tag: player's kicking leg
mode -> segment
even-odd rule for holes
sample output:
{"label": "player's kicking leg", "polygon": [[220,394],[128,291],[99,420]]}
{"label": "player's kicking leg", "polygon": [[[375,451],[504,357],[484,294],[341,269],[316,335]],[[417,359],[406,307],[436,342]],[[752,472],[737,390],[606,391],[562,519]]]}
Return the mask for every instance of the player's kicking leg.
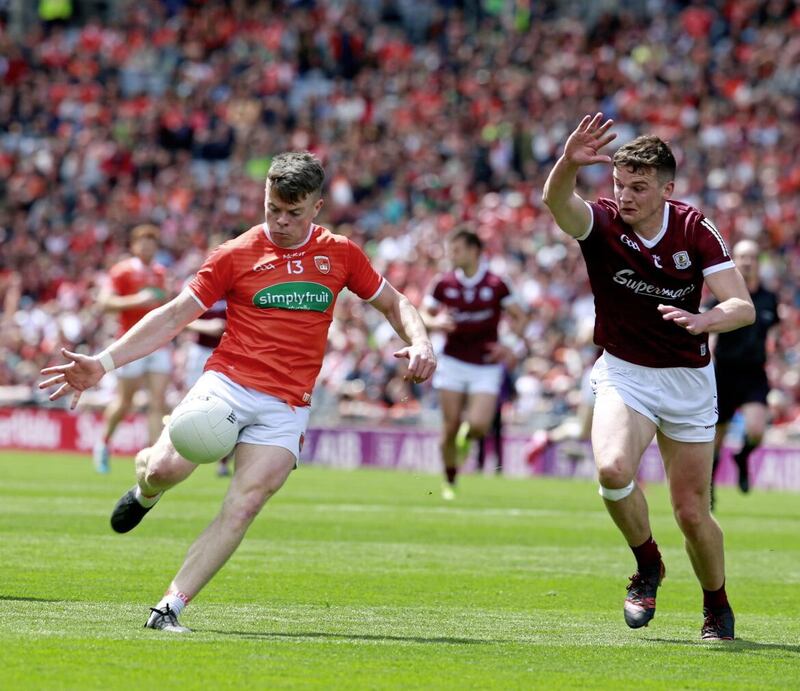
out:
{"label": "player's kicking leg", "polygon": [[137,484],[122,496],[113,509],[110,520],[113,531],[120,533],[126,533],[136,527],[160,498],[164,491],[176,485],[191,474],[198,466],[181,457],[174,448],[169,438],[168,429],[165,427],[154,446],[141,450],[136,457]]}
{"label": "player's kicking leg", "polygon": [[178,623],[178,617],[186,606],[201,590],[227,561],[239,545],[250,525],[268,499],[282,486],[295,465],[296,457],[291,451],[283,447],[241,443],[236,448],[236,462],[232,480],[220,512],[190,548],[184,562],[164,596],[151,610],[151,614],[146,623],[145,627],[177,633],[190,631]]}

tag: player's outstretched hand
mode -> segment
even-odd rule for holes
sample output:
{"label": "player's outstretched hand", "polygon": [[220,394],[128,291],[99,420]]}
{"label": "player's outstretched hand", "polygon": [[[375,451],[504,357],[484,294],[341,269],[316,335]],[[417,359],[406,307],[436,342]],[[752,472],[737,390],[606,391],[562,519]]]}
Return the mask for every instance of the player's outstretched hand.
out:
{"label": "player's outstretched hand", "polygon": [[48,367],[41,370],[43,376],[53,375],[39,384],[39,389],[45,389],[57,386],[56,390],[50,394],[49,400],[55,401],[73,392],[73,398],[70,405],[71,410],[75,408],[83,391],[97,383],[105,373],[103,366],[97,358],[71,352],[62,347],[61,354],[70,362],[66,364]]}
{"label": "player's outstretched hand", "polygon": [[664,320],[673,322],[693,335],[699,334],[705,332],[705,320],[702,314],[693,313],[683,310],[672,305],[659,304],[658,309]]}
{"label": "player's outstretched hand", "polygon": [[574,164],[584,166],[599,163],[611,163],[613,159],[608,155],[597,152],[617,137],[616,133],[608,133],[609,128],[613,125],[613,120],[609,119],[602,122],[603,114],[598,112],[594,116],[586,115],[569,137],[565,145],[564,158]]}
{"label": "player's outstretched hand", "polygon": [[431,344],[428,342],[423,344],[407,346],[395,352],[393,357],[409,359],[408,370],[404,378],[415,383],[420,383],[428,379],[433,373],[436,367],[436,358]]}

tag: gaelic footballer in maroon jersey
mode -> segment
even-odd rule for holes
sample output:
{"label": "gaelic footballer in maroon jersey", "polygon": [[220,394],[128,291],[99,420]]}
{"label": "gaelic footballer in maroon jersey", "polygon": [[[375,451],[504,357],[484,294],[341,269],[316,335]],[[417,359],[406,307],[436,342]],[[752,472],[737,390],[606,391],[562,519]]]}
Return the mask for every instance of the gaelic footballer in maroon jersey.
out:
{"label": "gaelic footballer in maroon jersey", "polygon": [[511,289],[504,279],[488,270],[488,265],[481,263],[474,276],[468,277],[461,268],[457,268],[442,275],[436,282],[426,302],[426,307],[438,310],[446,309],[453,322],[453,329],[447,333],[443,351],[446,355],[468,363],[480,364],[495,363],[493,349],[497,344],[499,322],[504,309],[517,301]]}
{"label": "gaelic footballer in maroon jersey", "polygon": [[503,377],[503,364],[514,357],[507,348],[498,343],[498,326],[503,312],[511,319],[512,329],[523,344],[526,315],[510,287],[504,279],[488,270],[488,266],[481,260],[482,242],[474,232],[462,229],[451,235],[448,242],[448,255],[453,268],[437,279],[425,300],[422,315],[429,329],[443,331],[446,341],[432,384],[439,392],[443,418],[441,446],[445,477],[442,494],[448,500],[453,499],[459,456],[466,456],[471,439],[483,439],[495,417],[498,397]]}
{"label": "gaelic footballer in maroon jersey", "polygon": [[[652,537],[646,500],[635,480],[644,451],[655,435],[666,467],[674,513],[703,592],[703,640],[728,640],[734,638],[734,617],[726,596],[722,532],[709,511],[713,437],[717,417],[715,380],[708,350],[708,333],[729,331],[753,322],[754,310],[747,289],[716,227],[695,208],[672,200],[676,162],[670,148],[656,136],[641,136],[619,148],[613,158],[599,151],[617,136],[609,131],[614,123],[598,114],[585,117],[567,140],[563,153],[546,180],[543,198],[561,229],[580,242],[596,303],[595,342],[606,350],[592,369],[592,386],[596,396],[592,428],[592,444],[605,506],[634,553],[638,568],[631,578],[622,611],[629,628],[646,627],[655,615],[657,590],[666,571],[657,545]],[[588,204],[574,191],[580,167],[599,163],[613,163],[614,197]],[[698,313],[704,281],[720,304],[705,313]]]}
{"label": "gaelic footballer in maroon jersey", "polygon": [[655,308],[659,303],[669,303],[689,312],[699,311],[703,281],[706,276],[734,267],[724,241],[716,227],[697,210],[683,203],[669,200],[663,206],[663,219],[655,236],[650,239],[640,236],[621,219],[616,201],[601,199],[589,205],[592,212],[592,225],[586,236],[579,238],[595,300],[596,315],[594,339],[596,344],[623,360],[650,367],[703,367],[710,362],[707,332],[693,334],[666,321]]}

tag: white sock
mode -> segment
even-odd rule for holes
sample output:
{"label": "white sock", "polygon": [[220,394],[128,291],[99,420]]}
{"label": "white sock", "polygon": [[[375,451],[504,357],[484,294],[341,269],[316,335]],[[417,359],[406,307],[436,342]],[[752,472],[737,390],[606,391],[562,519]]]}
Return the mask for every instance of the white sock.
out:
{"label": "white sock", "polygon": [[147,497],[143,495],[141,489],[137,484],[135,491],[135,498],[139,504],[145,508],[150,508],[155,505],[160,498],[163,493],[164,492],[160,492],[153,497]]}
{"label": "white sock", "polygon": [[156,609],[163,610],[168,604],[171,611],[175,613],[176,616],[179,616],[187,604],[177,593],[168,592],[170,593],[165,594],[156,606]]}

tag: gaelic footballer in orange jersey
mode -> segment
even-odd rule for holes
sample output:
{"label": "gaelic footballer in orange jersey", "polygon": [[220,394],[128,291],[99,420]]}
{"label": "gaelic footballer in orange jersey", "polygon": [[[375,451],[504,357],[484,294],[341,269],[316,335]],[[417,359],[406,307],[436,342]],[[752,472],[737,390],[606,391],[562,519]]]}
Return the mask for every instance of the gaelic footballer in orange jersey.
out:
{"label": "gaelic footballer in orange jersey", "polygon": [[147,264],[138,257],[134,256],[123,260],[114,265],[109,271],[110,286],[115,294],[121,296],[135,295],[141,291],[148,290],[153,294],[153,301],[146,305],[121,309],[118,314],[119,322],[119,337],[126,332],[146,314],[160,304],[166,302],[166,268],[155,262]]}
{"label": "gaelic footballer in orange jersey", "polygon": [[350,240],[313,223],[306,239],[299,247],[286,249],[273,243],[266,225],[259,224],[235,239],[224,243],[211,254],[188,286],[202,307],[206,308],[219,299],[226,298],[228,327],[219,345],[206,364],[206,370],[218,371],[238,383],[269,394],[297,406],[309,405],[315,380],[320,370],[336,300],[342,289],[347,288],[364,300],[371,301],[381,292],[385,281],[373,268],[363,251]]}
{"label": "gaelic footballer in orange jersey", "polygon": [[[428,380],[436,368],[436,358],[422,319],[409,300],[373,269],[364,253],[349,240],[314,223],[323,203],[324,170],[319,159],[309,152],[286,152],[273,157],[265,185],[264,222],[217,248],[178,296],[150,313],[102,353],[92,356],[61,350],[68,363],[45,368],[40,389],[55,387],[51,401],[72,393],[73,408],[84,390],[96,384],[106,372],[141,358],[164,345],[222,298],[228,306],[225,333],[201,376],[183,400],[198,396],[213,396],[230,404],[238,430],[232,479],[220,512],[190,547],[183,564],[160,601],[150,611],[145,627],[175,633],[189,633],[177,620],[181,612],[230,558],[266,501],[280,489],[298,463],[309,416],[311,392],[320,369],[336,298],[347,287],[383,315],[404,345],[394,352],[395,358],[407,361],[404,378],[417,383]],[[135,528],[167,490],[189,477],[198,466],[178,454],[166,427],[157,441],[136,456],[136,485],[122,496],[111,513],[111,527],[123,534]]]}

